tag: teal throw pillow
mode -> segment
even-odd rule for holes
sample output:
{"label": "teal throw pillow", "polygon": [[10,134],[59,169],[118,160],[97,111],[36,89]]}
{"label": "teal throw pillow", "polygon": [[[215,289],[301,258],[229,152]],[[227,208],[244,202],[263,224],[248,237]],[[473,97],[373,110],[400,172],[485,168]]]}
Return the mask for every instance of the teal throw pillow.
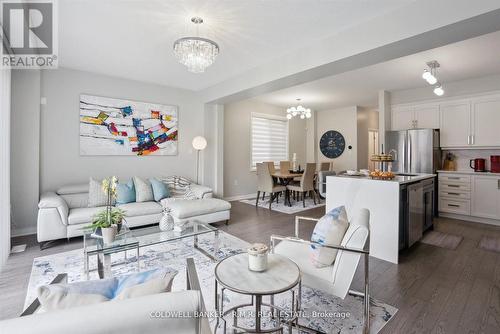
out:
{"label": "teal throw pillow", "polygon": [[153,190],[154,200],[158,202],[161,200],[170,196],[169,191],[168,185],[154,178],[149,179]]}
{"label": "teal throw pillow", "polygon": [[117,194],[116,203],[119,204],[124,204],[131,203],[136,201],[136,195],[135,188],[133,180],[130,180],[127,184],[122,183],[118,183],[117,186]]}

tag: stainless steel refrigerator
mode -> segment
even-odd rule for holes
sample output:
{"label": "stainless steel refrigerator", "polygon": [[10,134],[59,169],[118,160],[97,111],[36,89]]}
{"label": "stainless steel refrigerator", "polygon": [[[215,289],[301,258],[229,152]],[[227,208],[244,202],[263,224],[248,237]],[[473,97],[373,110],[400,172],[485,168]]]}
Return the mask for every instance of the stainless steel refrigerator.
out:
{"label": "stainless steel refrigerator", "polygon": [[440,168],[441,156],[441,152],[439,140],[439,130],[431,129],[410,129],[412,130],[394,131],[390,131],[386,133],[386,153],[392,154],[395,160],[392,164],[392,171],[396,173],[404,173],[408,174],[417,173],[434,173]]}

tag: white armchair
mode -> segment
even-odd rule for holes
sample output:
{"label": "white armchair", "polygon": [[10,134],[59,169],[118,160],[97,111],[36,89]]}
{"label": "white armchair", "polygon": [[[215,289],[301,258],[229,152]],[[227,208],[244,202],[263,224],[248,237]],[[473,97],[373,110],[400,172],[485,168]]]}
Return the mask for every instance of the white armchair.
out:
{"label": "white armchair", "polygon": [[[315,288],[344,299],[348,293],[360,296],[364,296],[364,329],[363,333],[369,333],[369,282],[368,278],[369,258],[369,211],[366,209],[361,209],[358,214],[350,223],[349,227],[344,236],[340,245],[324,245],[299,238],[299,227],[300,221],[319,221],[314,218],[296,216],[295,221],[295,237],[286,237],[274,235],[271,236],[271,252],[283,255],[294,261],[299,267],[302,273],[302,283],[310,287]],[[311,245],[336,249],[338,250],[335,261],[331,266],[319,268],[313,265],[309,257]],[[362,254],[364,257],[364,293],[349,290]],[[275,243],[280,240],[279,244]]]}
{"label": "white armchair", "polygon": [[[60,310],[37,313],[40,304],[37,298],[18,318],[0,321],[0,333],[47,334],[61,333],[84,334],[133,334],[137,333],[146,334],[166,333],[187,334],[197,333],[202,334],[212,334],[208,319],[204,316],[195,316],[195,314],[204,315],[206,311],[201,289],[193,258],[188,258],[186,267],[187,289],[183,291],[170,292],[82,306]],[[59,274],[53,283],[58,283],[65,279],[66,274]],[[172,315],[176,313],[180,314],[178,318]]]}

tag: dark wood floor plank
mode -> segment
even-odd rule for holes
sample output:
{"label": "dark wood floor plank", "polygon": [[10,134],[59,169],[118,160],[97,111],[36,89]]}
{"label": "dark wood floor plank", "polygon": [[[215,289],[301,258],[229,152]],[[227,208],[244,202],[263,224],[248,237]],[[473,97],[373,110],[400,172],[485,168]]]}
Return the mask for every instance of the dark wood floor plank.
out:
{"label": "dark wood floor plank", "polygon": [[[370,258],[370,290],[373,297],[399,308],[397,314],[383,329],[380,333],[417,333],[452,334],[460,332],[467,333],[499,333],[500,311],[500,254],[476,248],[482,235],[500,236],[500,227],[460,221],[451,219],[440,218],[435,220],[435,229],[441,232],[462,235],[464,239],[455,251],[418,243],[400,255],[400,264],[396,265],[374,258]],[[64,241],[53,247],[40,252],[36,242],[36,238],[32,237],[16,238],[15,243],[29,243],[25,253],[15,254],[9,258],[5,270],[0,273],[0,319],[15,317],[22,311],[33,259],[37,257],[82,248],[81,238]],[[230,225],[216,224],[220,229],[250,242],[268,242],[271,234],[294,235],[294,215],[285,214],[238,202],[232,202],[232,215]],[[352,287],[358,290],[362,289],[364,276],[362,263],[359,264]],[[305,222],[301,227],[301,238],[309,239],[314,228],[314,223]],[[324,214],[324,208],[316,208],[299,214],[319,218]]]}

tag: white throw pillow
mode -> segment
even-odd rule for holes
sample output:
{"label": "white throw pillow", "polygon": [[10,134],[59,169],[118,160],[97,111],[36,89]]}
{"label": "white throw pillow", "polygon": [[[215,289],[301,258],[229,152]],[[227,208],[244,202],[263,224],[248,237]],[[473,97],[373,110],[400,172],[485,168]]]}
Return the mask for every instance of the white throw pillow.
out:
{"label": "white throw pillow", "polygon": [[144,180],[138,177],[133,177],[134,184],[136,193],[136,202],[141,202],[154,201],[154,195],[153,190],[151,184],[148,180]]}
{"label": "white throw pillow", "polygon": [[[102,186],[102,181],[98,180],[96,180],[91,177],[89,183],[89,196],[88,207],[98,207],[107,205],[107,194],[103,191]],[[114,204],[113,202],[112,205]]]}
{"label": "white throw pillow", "polygon": [[44,311],[50,311],[69,308],[115,300],[119,300],[132,298],[171,291],[172,281],[178,272],[168,269],[155,269],[153,270],[107,279],[84,281],[67,284],[56,284],[40,286],[38,289],[38,298]]}
{"label": "white throw pillow", "polygon": [[[314,229],[311,239],[311,241],[324,245],[331,245],[340,246],[344,236],[349,226],[348,220],[345,208],[343,205],[330,211],[318,221]],[[314,265],[319,268],[332,265],[335,260],[336,256],[338,250],[319,246],[311,245],[311,260]]]}

